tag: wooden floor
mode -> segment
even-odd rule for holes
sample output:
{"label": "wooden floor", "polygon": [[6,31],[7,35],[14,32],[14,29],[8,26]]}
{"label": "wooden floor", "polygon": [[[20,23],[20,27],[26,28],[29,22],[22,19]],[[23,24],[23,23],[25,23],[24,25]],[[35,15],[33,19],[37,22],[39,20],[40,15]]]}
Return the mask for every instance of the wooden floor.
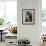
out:
{"label": "wooden floor", "polygon": [[5,46],[5,42],[3,41],[2,43],[0,40],[0,46]]}

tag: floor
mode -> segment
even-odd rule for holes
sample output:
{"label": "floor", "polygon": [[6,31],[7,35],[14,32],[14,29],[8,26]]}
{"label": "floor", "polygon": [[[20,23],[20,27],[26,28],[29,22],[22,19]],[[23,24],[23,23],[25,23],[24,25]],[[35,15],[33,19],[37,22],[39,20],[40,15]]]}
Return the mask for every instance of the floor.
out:
{"label": "floor", "polygon": [[4,42],[0,42],[0,46],[5,46],[5,42],[3,41]]}

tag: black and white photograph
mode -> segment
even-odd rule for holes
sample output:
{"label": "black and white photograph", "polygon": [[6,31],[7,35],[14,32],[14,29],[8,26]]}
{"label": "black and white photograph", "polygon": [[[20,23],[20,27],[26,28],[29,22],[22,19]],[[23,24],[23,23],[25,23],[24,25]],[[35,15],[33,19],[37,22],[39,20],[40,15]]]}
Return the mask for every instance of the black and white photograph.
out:
{"label": "black and white photograph", "polygon": [[34,24],[35,22],[35,9],[23,9],[22,12],[22,24]]}

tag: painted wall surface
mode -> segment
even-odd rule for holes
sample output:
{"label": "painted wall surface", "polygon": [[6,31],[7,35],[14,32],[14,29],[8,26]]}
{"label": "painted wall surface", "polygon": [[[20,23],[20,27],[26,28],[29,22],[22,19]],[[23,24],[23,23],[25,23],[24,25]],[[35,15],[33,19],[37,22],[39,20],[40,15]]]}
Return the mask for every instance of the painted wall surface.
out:
{"label": "painted wall surface", "polygon": [[[17,14],[18,18],[17,16],[17,21],[18,25],[17,23],[18,27],[17,30],[18,28],[18,40],[21,39],[26,39],[30,40],[31,43],[40,43],[40,39],[41,31],[41,5],[42,7],[41,2],[43,1],[39,0],[18,0],[17,3]],[[22,9],[35,9],[35,24],[33,25],[23,25],[22,22]]]}

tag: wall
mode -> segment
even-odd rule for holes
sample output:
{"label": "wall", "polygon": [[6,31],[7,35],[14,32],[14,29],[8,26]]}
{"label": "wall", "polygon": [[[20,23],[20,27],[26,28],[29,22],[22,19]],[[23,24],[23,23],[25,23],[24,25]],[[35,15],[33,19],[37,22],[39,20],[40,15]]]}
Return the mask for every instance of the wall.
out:
{"label": "wall", "polygon": [[[41,5],[42,7],[41,2],[43,1],[39,0],[18,0],[17,3],[17,8],[18,6],[17,11],[17,15],[18,15],[17,19],[18,23],[17,21],[18,25],[17,23],[18,27],[18,40],[21,39],[29,39],[31,43],[34,43],[39,44],[35,46],[39,46],[40,41],[41,29]],[[35,24],[33,25],[23,25],[22,22],[22,9],[35,9]]]}

